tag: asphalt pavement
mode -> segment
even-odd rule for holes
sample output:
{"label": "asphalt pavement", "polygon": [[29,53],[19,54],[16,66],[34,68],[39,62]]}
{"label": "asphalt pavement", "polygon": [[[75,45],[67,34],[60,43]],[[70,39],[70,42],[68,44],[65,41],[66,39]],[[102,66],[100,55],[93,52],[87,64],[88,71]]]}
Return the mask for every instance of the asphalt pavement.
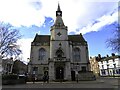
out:
{"label": "asphalt pavement", "polygon": [[[46,83],[42,82],[38,82],[32,83],[34,82],[28,82],[25,84],[11,85],[4,85],[2,86],[3,90],[5,90],[5,88],[10,88],[8,89],[12,88],[11,90],[14,88],[18,88],[16,89],[23,88],[29,89],[31,88],[35,89],[36,88],[89,88],[87,89],[94,88],[99,88],[97,89],[103,88],[107,88],[105,89],[109,88],[112,88],[112,90],[120,90],[120,78],[99,78],[95,81],[79,81],[78,83],[75,81],[60,82],[52,82]],[[107,89],[109,90],[111,89]]]}

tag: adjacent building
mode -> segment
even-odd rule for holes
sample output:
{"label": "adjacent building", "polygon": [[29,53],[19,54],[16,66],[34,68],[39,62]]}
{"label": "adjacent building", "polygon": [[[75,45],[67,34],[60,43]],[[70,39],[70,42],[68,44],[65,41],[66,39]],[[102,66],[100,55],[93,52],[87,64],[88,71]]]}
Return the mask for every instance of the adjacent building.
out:
{"label": "adjacent building", "polygon": [[8,59],[10,58],[6,59],[2,59],[2,74],[11,74],[12,73],[13,63],[14,63],[13,58]]}
{"label": "adjacent building", "polygon": [[100,72],[98,60],[99,60],[98,57],[90,57],[90,68],[91,66],[90,70],[93,71],[94,75],[97,77],[99,77],[100,73],[98,72]]}
{"label": "adjacent building", "polygon": [[99,63],[100,73],[101,76],[120,76],[120,56],[118,55],[112,54],[112,56],[109,56],[101,58],[101,60],[97,63]]}
{"label": "adjacent building", "polygon": [[58,6],[56,13],[56,19],[53,25],[50,30],[51,35],[38,35],[37,33],[31,45],[30,61],[28,65],[28,73],[30,74],[34,74],[38,77],[42,77],[44,74],[48,74],[49,76],[49,80],[57,80],[61,79],[66,80],[74,80],[77,74],[81,71],[85,72],[88,71],[89,71],[89,59],[88,50],[88,46],[87,42],[82,35],[83,34],[75,35],[68,35],[68,29],[65,25],[62,18],[62,12],[59,5]]}
{"label": "adjacent building", "polygon": [[120,55],[115,55],[113,52],[110,57],[109,55],[108,57],[108,55],[105,57],[101,57],[100,53],[98,56],[92,58],[91,56],[90,60],[91,71],[93,71],[96,76],[100,76],[98,75],[103,76],[120,76]]}
{"label": "adjacent building", "polygon": [[15,60],[13,66],[12,73],[17,74],[21,74],[19,75],[23,74],[26,74],[27,72],[27,65],[23,63],[23,62],[19,60]]}

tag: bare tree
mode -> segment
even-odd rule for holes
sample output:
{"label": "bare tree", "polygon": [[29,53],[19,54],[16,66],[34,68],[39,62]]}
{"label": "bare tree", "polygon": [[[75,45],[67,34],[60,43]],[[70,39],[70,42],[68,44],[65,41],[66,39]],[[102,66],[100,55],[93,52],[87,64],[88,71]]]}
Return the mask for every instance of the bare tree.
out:
{"label": "bare tree", "polygon": [[11,56],[15,55],[16,56],[20,54],[21,52],[20,48],[19,50],[19,45],[17,45],[17,40],[20,39],[21,35],[20,35],[18,30],[13,27],[12,25],[3,23],[4,22],[0,22],[0,55],[7,57],[7,56]]}
{"label": "bare tree", "polygon": [[116,31],[115,29],[113,35],[114,33],[114,37],[110,38],[106,41],[107,45],[107,47],[110,47],[112,51],[116,52],[120,52],[120,26],[119,23],[117,27],[116,25]]}

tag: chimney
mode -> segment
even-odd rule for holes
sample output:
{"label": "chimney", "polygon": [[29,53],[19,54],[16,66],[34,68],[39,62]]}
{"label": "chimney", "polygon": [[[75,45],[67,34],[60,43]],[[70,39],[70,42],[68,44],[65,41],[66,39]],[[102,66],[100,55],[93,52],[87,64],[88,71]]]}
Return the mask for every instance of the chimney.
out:
{"label": "chimney", "polygon": [[115,56],[115,54],[113,53],[110,55]]}
{"label": "chimney", "polygon": [[106,56],[109,57],[108,53]]}
{"label": "chimney", "polygon": [[98,58],[102,59],[101,58],[101,54],[98,54]]}

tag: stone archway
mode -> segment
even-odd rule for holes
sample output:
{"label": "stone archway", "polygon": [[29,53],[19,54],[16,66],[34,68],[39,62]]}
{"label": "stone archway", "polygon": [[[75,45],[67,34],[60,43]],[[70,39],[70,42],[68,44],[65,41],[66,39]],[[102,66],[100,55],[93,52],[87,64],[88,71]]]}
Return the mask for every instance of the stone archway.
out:
{"label": "stone archway", "polygon": [[63,80],[64,78],[64,68],[62,67],[57,67],[56,70],[56,79],[58,79],[59,81],[59,79]]}

